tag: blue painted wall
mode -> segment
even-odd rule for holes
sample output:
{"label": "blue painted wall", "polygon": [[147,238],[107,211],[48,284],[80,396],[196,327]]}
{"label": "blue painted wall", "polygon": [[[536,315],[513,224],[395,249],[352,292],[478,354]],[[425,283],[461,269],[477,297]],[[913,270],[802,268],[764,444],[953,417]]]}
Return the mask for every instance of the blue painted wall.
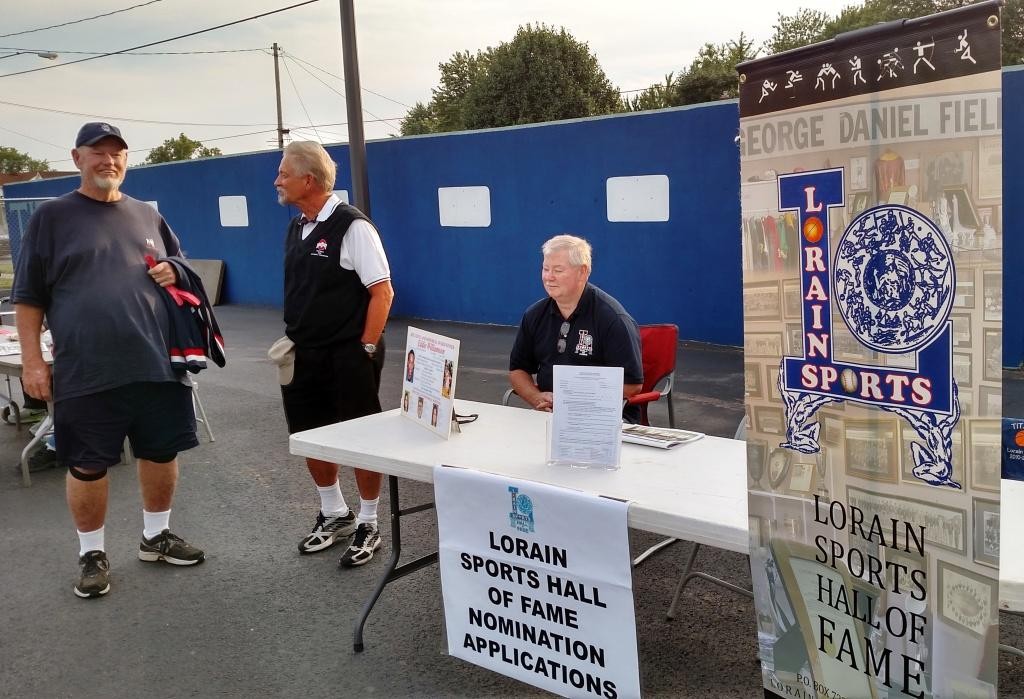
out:
{"label": "blue painted wall", "polygon": [[[589,238],[595,250],[593,281],[620,299],[640,322],[676,322],[684,339],[741,346],[742,340],[739,184],[738,113],[735,101],[700,106],[543,125],[369,142],[367,147],[372,213],[384,239],[392,267],[396,315],[473,322],[516,324],[525,306],[544,295],[539,280],[540,244],[552,235],[567,231]],[[280,158],[275,151],[131,169],[123,191],[140,199],[156,201],[191,257],[226,260],[225,300],[231,303],[279,305],[282,297],[281,240],[293,210],[278,206],[272,184]],[[606,178],[646,174],[667,174],[670,182],[670,220],[663,223],[609,223],[606,218]],[[444,228],[439,225],[437,187],[488,185],[492,224],[486,228]],[[1004,181],[1006,260],[1024,259],[1024,243],[1019,230],[1024,207],[1024,182],[1010,176]],[[246,195],[251,225],[242,229],[219,226],[218,195]],[[4,189],[10,197],[53,196],[77,187],[77,178],[12,185]],[[1004,362],[1017,366],[1024,357],[1024,321],[1008,314],[1005,321]],[[1024,108],[1024,69],[1004,71],[1004,115],[1014,115]],[[1018,161],[1024,152],[1024,130],[1019,119],[1005,118],[1004,147],[1007,163]],[[1008,264],[1004,277],[1007,310],[1024,294],[1024,276]],[[337,189],[350,189],[347,146],[329,148],[340,167]]]}

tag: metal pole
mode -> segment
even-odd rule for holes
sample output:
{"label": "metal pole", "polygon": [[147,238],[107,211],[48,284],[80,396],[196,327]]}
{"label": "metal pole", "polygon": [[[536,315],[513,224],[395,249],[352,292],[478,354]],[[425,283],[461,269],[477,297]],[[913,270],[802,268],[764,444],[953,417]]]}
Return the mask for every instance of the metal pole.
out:
{"label": "metal pole", "polygon": [[276,97],[278,146],[279,150],[284,148],[284,132],[282,116],[281,93],[279,75],[279,67],[278,63],[279,47],[276,41],[273,45],[274,69]]}
{"label": "metal pole", "polygon": [[366,164],[366,155],[362,116],[361,95],[358,67],[353,0],[340,0],[343,59],[349,140],[350,164],[354,205],[366,215],[370,216],[370,202]]}

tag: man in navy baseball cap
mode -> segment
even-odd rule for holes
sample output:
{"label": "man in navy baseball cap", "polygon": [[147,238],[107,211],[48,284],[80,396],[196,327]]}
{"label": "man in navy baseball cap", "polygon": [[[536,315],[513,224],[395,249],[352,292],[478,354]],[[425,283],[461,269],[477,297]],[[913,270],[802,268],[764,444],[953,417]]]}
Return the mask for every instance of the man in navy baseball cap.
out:
{"label": "man in navy baseball cap", "polygon": [[[138,462],[138,481],[142,496],[142,531],[137,557],[142,561],[191,567],[204,561],[205,553],[170,531],[170,515],[179,473],[178,454],[197,446],[191,388],[181,383],[169,356],[166,335],[173,322],[163,299],[163,288],[178,281],[176,267],[167,259],[181,256],[180,243],[164,219],[151,206],[120,191],[127,169],[128,148],[119,128],[98,121],[81,126],[71,156],[82,177],[78,189],[41,204],[34,213],[22,241],[13,300],[22,342],[22,381],[27,394],[52,403],[58,462],[67,466],[66,498],[79,540],[79,579],[73,593],[80,598],[98,598],[110,592],[110,569],[105,540],[110,466],[120,462],[123,443],[128,437]],[[41,354],[40,339],[44,316],[54,340],[53,370]],[[147,254],[161,261],[150,269],[144,260]]]}
{"label": "man in navy baseball cap", "polygon": [[90,122],[83,125],[78,133],[75,144],[76,148],[93,145],[103,139],[109,137],[116,138],[126,150],[128,146],[117,127],[104,122]]}

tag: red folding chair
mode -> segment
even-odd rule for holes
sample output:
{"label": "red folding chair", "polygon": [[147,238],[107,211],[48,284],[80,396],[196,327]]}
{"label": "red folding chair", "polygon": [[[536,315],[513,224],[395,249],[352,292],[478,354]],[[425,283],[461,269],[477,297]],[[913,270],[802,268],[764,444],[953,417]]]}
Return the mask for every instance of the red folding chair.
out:
{"label": "red folding chair", "polygon": [[639,327],[644,381],[641,391],[628,399],[626,404],[640,406],[641,424],[649,426],[648,411],[649,404],[666,397],[670,427],[674,428],[674,408],[672,398],[678,341],[678,326],[674,324],[652,324]]}

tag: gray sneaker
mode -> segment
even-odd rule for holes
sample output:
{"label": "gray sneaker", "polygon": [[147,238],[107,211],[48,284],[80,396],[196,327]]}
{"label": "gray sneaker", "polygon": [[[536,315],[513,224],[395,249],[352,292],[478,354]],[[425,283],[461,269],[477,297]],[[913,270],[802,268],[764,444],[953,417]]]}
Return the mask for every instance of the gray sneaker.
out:
{"label": "gray sneaker", "polygon": [[74,588],[74,593],[81,598],[96,598],[108,593],[110,589],[109,576],[109,563],[104,551],[92,550],[82,555],[79,560],[81,572],[80,579]]}
{"label": "gray sneaker", "polygon": [[206,558],[203,551],[189,544],[165,528],[161,533],[151,539],[142,539],[138,556],[140,560],[148,562],[164,561],[170,564],[182,566],[189,566],[199,564]]}
{"label": "gray sneaker", "polygon": [[372,559],[375,553],[381,546],[381,538],[376,524],[360,523],[357,528],[352,542],[339,561],[340,567],[351,567],[364,565]]}
{"label": "gray sneaker", "polygon": [[314,553],[329,548],[340,538],[345,538],[349,536],[356,530],[355,513],[350,509],[346,515],[340,516],[325,516],[322,512],[318,512],[315,524],[310,533],[302,539],[298,545],[300,553],[305,554]]}

